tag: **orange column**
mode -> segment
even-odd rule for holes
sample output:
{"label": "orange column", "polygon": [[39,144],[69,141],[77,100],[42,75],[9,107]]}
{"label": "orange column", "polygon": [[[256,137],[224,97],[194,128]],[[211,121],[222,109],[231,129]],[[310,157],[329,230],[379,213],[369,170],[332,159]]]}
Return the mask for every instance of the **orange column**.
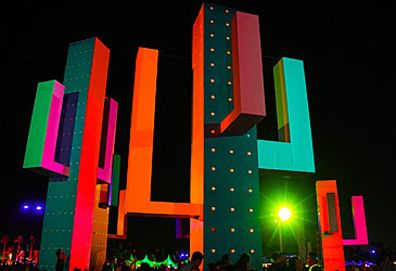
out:
{"label": "orange column", "polygon": [[335,180],[328,180],[324,181],[317,181],[316,184],[317,199],[319,216],[320,228],[322,244],[322,252],[324,271],[332,271],[336,270],[341,271],[345,271],[345,264],[344,253],[340,215],[337,187]]}

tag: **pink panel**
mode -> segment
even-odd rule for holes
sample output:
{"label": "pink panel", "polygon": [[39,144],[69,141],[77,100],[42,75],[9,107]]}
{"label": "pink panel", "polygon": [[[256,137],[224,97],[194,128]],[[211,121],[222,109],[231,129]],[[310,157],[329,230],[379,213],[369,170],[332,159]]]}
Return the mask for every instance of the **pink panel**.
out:
{"label": "pink panel", "polygon": [[368,238],[366,222],[364,207],[363,197],[361,196],[353,196],[352,199],[352,206],[353,216],[355,235],[355,239],[351,239],[343,240],[343,245],[367,245],[368,243]]}
{"label": "pink panel", "polygon": [[237,12],[232,21],[232,59],[233,83],[234,109],[220,122],[220,132],[226,134],[231,134],[235,135],[244,133],[261,120],[266,115],[265,102],[261,50],[258,16],[241,12]]}
{"label": "pink panel", "polygon": [[107,132],[106,141],[104,167],[102,168],[98,168],[98,179],[106,182],[111,183],[112,169],[113,159],[116,128],[117,113],[118,107],[118,102],[110,98],[109,101],[109,114],[107,128],[106,134]]}
{"label": "pink panel", "polygon": [[53,94],[50,107],[50,111],[47,128],[44,148],[42,160],[42,167],[51,171],[65,176],[69,176],[69,168],[66,166],[54,161],[59,127],[60,120],[64,93],[64,86],[60,83],[54,80],[54,85]]}
{"label": "pink panel", "polygon": [[237,29],[238,62],[239,70],[239,86],[242,93],[241,98],[241,111],[246,114],[265,116],[266,112],[264,100],[264,87],[262,66],[262,62],[259,26],[259,20],[257,15],[250,14],[237,11],[234,25]]}

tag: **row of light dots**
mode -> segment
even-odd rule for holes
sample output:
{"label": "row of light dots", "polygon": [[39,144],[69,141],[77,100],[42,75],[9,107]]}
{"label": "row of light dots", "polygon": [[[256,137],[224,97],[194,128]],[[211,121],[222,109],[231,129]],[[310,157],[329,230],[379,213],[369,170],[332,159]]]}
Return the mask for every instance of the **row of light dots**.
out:
{"label": "row of light dots", "polygon": [[[225,7],[224,12],[228,14],[230,11],[227,7],[226,9]],[[209,5],[209,10],[213,11],[215,7],[212,5],[210,7]]]}
{"label": "row of light dots", "polygon": [[[230,207],[230,209],[229,209],[231,213],[234,213],[236,211],[235,208],[236,207]],[[210,209],[213,213],[214,212],[216,211],[216,206],[211,206]],[[252,208],[248,208],[248,212],[251,213],[255,212],[254,211],[254,209]]]}
{"label": "row of light dots", "polygon": [[[228,152],[230,154],[235,154],[235,150],[231,149],[229,149]],[[211,147],[210,150],[212,153],[216,152],[216,148],[215,147]],[[246,154],[247,156],[251,156],[252,154],[252,152],[251,151],[247,151]]]}
{"label": "row of light dots", "polygon": [[[231,248],[230,251],[231,255],[232,254],[236,253],[236,249],[235,248]],[[216,248],[211,248],[212,249],[210,250],[212,254],[213,252],[213,254],[216,253]],[[256,253],[255,252],[255,250],[253,249],[251,249],[249,250],[250,254]]]}
{"label": "row of light dots", "polygon": [[[235,169],[233,168],[229,168],[229,172],[232,173],[236,172],[235,171]],[[212,171],[216,171],[216,167],[215,166],[211,166],[210,169]],[[250,168],[248,171],[247,169],[247,174],[251,175],[253,172]]]}
{"label": "row of light dots", "polygon": [[[234,227],[232,227],[228,230],[233,233],[236,231]],[[254,233],[254,229],[253,228],[249,228],[249,233]],[[213,226],[211,229],[212,232],[215,232],[216,230],[215,226],[214,228]]]}
{"label": "row of light dots", "polygon": [[[235,192],[235,188],[234,187],[230,187],[229,190],[231,192]],[[216,191],[216,186],[211,186],[211,191]],[[248,193],[252,193],[253,191],[252,187],[251,189],[250,187],[247,191]]]}

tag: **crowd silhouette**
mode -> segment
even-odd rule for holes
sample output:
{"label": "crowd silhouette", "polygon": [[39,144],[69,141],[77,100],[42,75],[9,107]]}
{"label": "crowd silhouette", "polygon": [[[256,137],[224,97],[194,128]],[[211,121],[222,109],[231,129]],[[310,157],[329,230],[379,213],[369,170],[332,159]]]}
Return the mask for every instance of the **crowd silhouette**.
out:
{"label": "crowd silhouette", "polygon": [[[153,270],[162,271],[172,271],[176,270],[185,271],[200,271],[204,270],[213,271],[317,271],[324,270],[320,259],[315,252],[310,252],[305,260],[297,255],[288,255],[277,252],[273,252],[268,261],[258,270],[253,267],[251,261],[251,256],[247,253],[242,253],[236,262],[232,262],[229,254],[224,254],[216,262],[204,262],[204,255],[198,251],[194,252],[189,258],[180,259],[180,251],[176,250],[169,254],[169,250],[165,251],[157,247],[152,251],[120,246],[108,252],[109,256],[102,267],[97,267],[90,270],[68,270],[67,261],[67,256],[64,250],[60,248],[54,254],[54,259],[56,259],[55,271],[136,271],[140,270],[145,271]],[[51,270],[39,270],[38,266],[39,252],[39,246],[34,236],[30,236],[24,240],[23,236],[18,235],[14,238],[10,238],[5,235],[0,239],[0,244],[2,247],[1,254],[0,271],[53,271]],[[364,260],[359,263],[350,263],[346,265],[346,271],[396,271],[395,265],[396,261],[395,255],[384,251],[378,261],[374,264]],[[162,259],[166,253],[169,258],[166,260]],[[142,260],[142,255],[146,255],[147,261]],[[151,264],[149,258],[156,264]]]}

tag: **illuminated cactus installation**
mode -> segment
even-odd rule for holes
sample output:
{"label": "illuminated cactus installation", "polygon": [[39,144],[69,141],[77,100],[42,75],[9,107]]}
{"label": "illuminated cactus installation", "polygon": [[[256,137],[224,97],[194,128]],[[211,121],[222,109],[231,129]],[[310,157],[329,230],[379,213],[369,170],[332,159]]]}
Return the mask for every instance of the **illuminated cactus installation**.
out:
{"label": "illuminated cactus installation", "polygon": [[[119,205],[118,212],[117,235],[126,238],[127,215],[184,218],[190,219],[190,251],[203,251],[206,263],[214,263],[227,252],[235,262],[242,253],[250,253],[253,268],[261,269],[263,245],[260,194],[260,172],[280,172],[286,176],[307,174],[311,179],[315,169],[303,61],[283,57],[273,68],[274,75],[279,141],[260,140],[257,136],[257,125],[266,115],[259,23],[258,16],[220,6],[203,4],[193,27],[192,69],[193,73],[193,102],[191,156],[190,201],[182,203],[151,201],[151,190],[158,50],[140,47],[136,59],[131,119],[128,165],[126,189],[118,192],[120,157],[113,154],[117,109],[117,102],[105,97],[105,92],[109,50],[96,38],[70,44],[63,86],[57,80],[39,83],[31,123],[25,157],[24,166],[49,176],[47,200],[41,244],[39,266],[43,269],[55,268],[55,250],[62,247],[70,257],[68,268],[100,268],[105,258],[108,222],[108,205]],[[337,191],[334,183],[318,181],[317,189],[322,237],[334,236],[323,241],[325,270],[334,270],[328,256],[332,249],[336,248],[336,261],[343,261],[342,249],[343,244],[340,224]],[[367,243],[362,198],[353,198],[356,240],[344,240],[345,245]],[[340,264],[335,269],[344,270]]]}
{"label": "illuminated cactus installation", "polygon": [[[98,39],[94,38],[78,42],[70,43],[63,85],[56,81],[39,82],[32,116],[23,166],[49,176],[49,180],[40,251],[39,265],[40,269],[54,269],[56,261],[55,251],[60,248],[64,249],[68,258],[68,267],[71,271],[75,267],[88,269],[90,264],[99,268],[105,259],[107,239],[108,217],[108,200],[101,198],[101,194],[107,194],[109,184],[112,192],[118,190],[117,167],[113,173],[113,158],[116,122],[118,103],[111,99],[105,97],[106,82],[109,57],[109,51]],[[112,183],[114,173],[117,179]]]}
{"label": "illuminated cactus installation", "polygon": [[140,48],[136,59],[135,82],[133,97],[127,181],[127,189],[120,192],[120,205],[118,219],[118,235],[124,235],[126,226],[125,219],[127,215],[143,215],[190,218],[190,251],[204,251],[206,263],[216,262],[224,253],[229,253],[233,262],[243,253],[250,253],[253,266],[261,269],[262,248],[260,205],[259,170],[277,170],[314,173],[313,153],[303,66],[302,61],[286,58],[281,59],[274,69],[276,93],[280,129],[283,142],[272,142],[257,139],[256,125],[265,115],[265,107],[262,62],[258,16],[241,12],[224,7],[204,4],[198,15],[193,28],[193,50],[192,54],[193,84],[193,108],[191,158],[190,203],[155,202],[150,200],[152,166],[155,100],[158,51],[153,49]]}

